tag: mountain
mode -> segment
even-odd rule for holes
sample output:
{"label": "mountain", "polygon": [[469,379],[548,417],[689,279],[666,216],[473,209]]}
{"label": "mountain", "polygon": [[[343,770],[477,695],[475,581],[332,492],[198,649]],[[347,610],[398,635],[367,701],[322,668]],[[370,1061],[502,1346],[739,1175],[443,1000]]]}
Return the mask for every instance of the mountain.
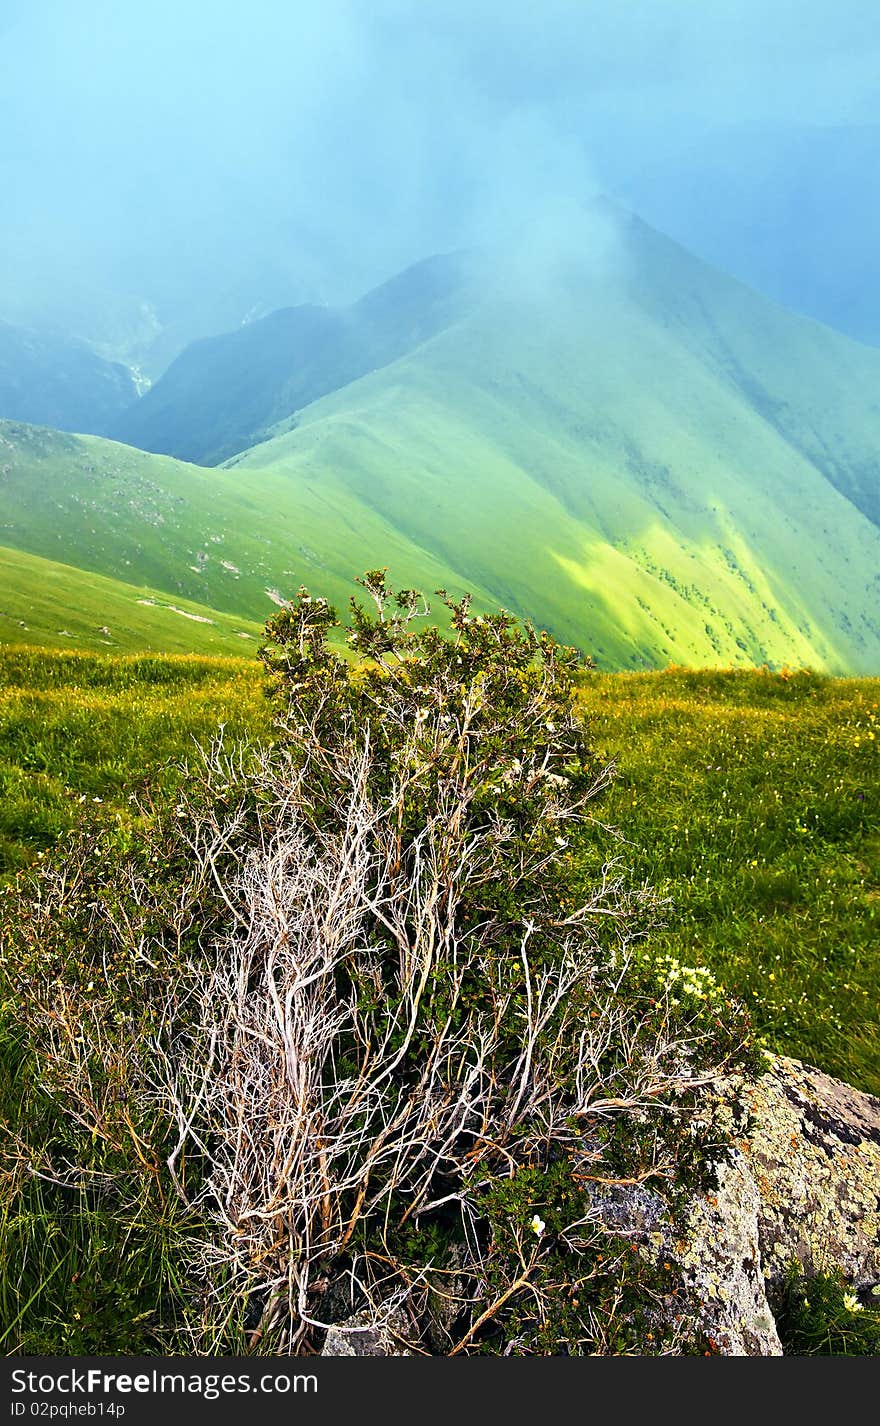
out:
{"label": "mountain", "polygon": [[[218,467],[205,468],[101,440],[0,425],[5,544],[261,621],[276,600],[302,583],[344,605],[354,573],[384,563],[398,582],[425,588],[473,589],[480,608],[503,605],[596,655],[603,667],[785,663],[841,672],[880,671],[880,353],[775,305],[635,220],[606,213],[591,237],[551,249],[545,241],[514,254],[424,263],[396,281],[412,305],[396,302],[394,282],[376,293],[372,368],[351,379],[336,357],[354,347],[316,341],[300,387],[275,383],[259,419],[283,412],[274,434]],[[238,342],[275,331],[270,322],[237,332],[225,349],[223,414],[246,375]],[[202,344],[189,353],[193,398],[201,392],[200,422],[211,407],[215,371]]]}
{"label": "mountain", "polygon": [[859,340],[880,346],[880,271],[876,260],[880,244],[880,189],[875,178],[880,170],[880,126],[873,124],[833,126],[750,123],[712,130],[668,151],[664,158],[630,175],[620,188],[620,198],[648,221],[687,246],[691,250],[787,306],[830,325]]}
{"label": "mountain", "polygon": [[464,255],[452,255],[425,260],[372,292],[351,307],[339,309],[309,305],[280,310],[226,334],[192,343],[172,364],[162,378],[115,422],[111,433],[126,444],[204,464],[216,464],[265,438],[269,427],[313,401],[376,368],[385,367],[437,333],[463,313],[472,302],[470,263]]}
{"label": "mountain", "polygon": [[782,309],[699,261],[636,220],[623,224],[616,249],[594,268],[577,258],[560,266],[553,281],[530,292],[498,286],[475,310],[411,353],[298,412],[296,427],[235,460],[245,484],[259,468],[286,474],[304,503],[319,493],[343,522],[361,505],[385,513],[420,547],[453,566],[461,580],[473,571],[498,602],[533,615],[561,637],[586,645],[606,664],[790,661],[828,668],[864,670],[880,668],[880,354]]}
{"label": "mountain", "polygon": [[62,430],[106,433],[125,408],[135,402],[138,392],[130,371],[122,365],[106,361],[81,343],[30,331],[0,320],[0,417],[54,427]]}

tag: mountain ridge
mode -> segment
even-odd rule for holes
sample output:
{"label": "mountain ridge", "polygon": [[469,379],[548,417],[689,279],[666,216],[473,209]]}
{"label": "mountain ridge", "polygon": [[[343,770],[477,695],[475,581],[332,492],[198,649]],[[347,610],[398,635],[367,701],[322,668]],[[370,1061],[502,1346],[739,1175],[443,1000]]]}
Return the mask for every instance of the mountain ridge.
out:
{"label": "mountain ridge", "polygon": [[205,465],[216,465],[265,438],[270,427],[313,401],[406,353],[458,313],[457,297],[467,285],[466,258],[461,254],[446,254],[428,258],[392,278],[347,307],[322,307],[312,304],[283,308],[220,336],[204,338],[186,348],[137,404],[121,414],[109,434],[129,445]]}
{"label": "mountain ridge", "polygon": [[[51,434],[0,427],[0,467],[5,443],[14,452],[4,485],[10,517],[0,535],[10,545],[128,579],[255,620],[266,617],[268,592],[283,598],[301,583],[344,605],[355,573],[381,563],[406,586],[473,590],[480,608],[503,606],[596,655],[603,667],[648,667],[666,664],[801,664],[836,672],[873,672],[880,667],[880,352],[784,310],[638,221],[604,212],[602,230],[583,248],[567,240],[544,263],[485,264],[460,253],[418,264],[365,298],[373,344],[354,345],[362,373],[283,415],[260,442],[209,468],[86,437],[65,452]],[[265,397],[268,410],[292,399],[282,379]],[[255,336],[236,332],[235,350]]]}

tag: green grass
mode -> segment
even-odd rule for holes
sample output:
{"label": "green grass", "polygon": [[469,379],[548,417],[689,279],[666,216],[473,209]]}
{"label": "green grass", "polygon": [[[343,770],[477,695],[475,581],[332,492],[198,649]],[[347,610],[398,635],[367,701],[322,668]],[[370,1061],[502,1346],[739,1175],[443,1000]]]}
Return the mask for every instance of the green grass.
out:
{"label": "green grass", "polygon": [[262,635],[262,626],[253,621],[234,616],[146,587],[139,587],[0,546],[0,646],[27,644],[80,650],[125,652],[150,649],[170,653],[240,654],[246,647],[255,650]]}
{"label": "green grass", "polygon": [[880,1353],[880,1302],[877,1288],[855,1295],[838,1271],[820,1272],[811,1277],[805,1276],[801,1265],[795,1260],[787,1273],[776,1313],[777,1326],[785,1355],[797,1356],[834,1355],[877,1357]]}
{"label": "green grass", "polygon": [[[2,1354],[58,1355],[135,1354],[141,1350],[162,1351],[164,1343],[158,1328],[180,1288],[182,1227],[177,1202],[132,1204],[122,1211],[86,1190],[68,1190],[30,1173],[13,1151],[4,1153],[4,1170],[0,1183],[0,1348]],[[0,1104],[9,1134],[24,1129],[30,1142],[42,1144],[50,1155],[59,1141],[56,1111],[40,1090],[39,1079],[20,1055],[15,1039],[14,1004],[5,993],[0,1011]]]}
{"label": "green grass", "polygon": [[35,859],[86,816],[127,817],[130,797],[151,790],[154,796],[168,795],[178,776],[175,765],[192,753],[196,741],[208,742],[222,722],[232,738],[267,730],[268,720],[255,661],[157,655],[112,657],[0,648],[0,872],[9,872]]}
{"label": "green grass", "polygon": [[[766,1046],[801,1057],[868,1090],[880,1091],[877,983],[880,883],[880,680],[836,680],[805,673],[671,671],[641,675],[589,675],[579,696],[598,750],[617,759],[620,775],[596,813],[625,832],[619,853],[632,878],[645,879],[670,900],[665,927],[644,944],[652,953],[707,967],[746,999]],[[80,821],[123,821],[132,815],[131,795],[171,798],[179,775],[173,764],[224,722],[231,735],[269,736],[269,710],[257,661],[150,655],[123,657],[19,648],[0,650],[0,846],[7,875],[50,851]],[[0,1180],[0,1342],[5,1352],[94,1354],[181,1350],[167,1334],[180,1305],[181,1224],[171,1203],[153,1202],[128,1214],[23,1175],[19,1167]],[[12,1130],[23,1119],[50,1144],[57,1133],[50,1106],[15,1048],[15,977],[0,992],[8,1020],[0,1037],[0,1109]],[[866,1333],[867,1315],[845,1316],[841,1302],[823,1299],[817,1316],[792,1298],[792,1351],[861,1350],[852,1332]]]}
{"label": "green grass", "polygon": [[651,939],[654,952],[706,967],[748,1003],[756,1028],[770,1048],[802,1059],[876,1094],[880,1087],[880,680],[833,680],[810,674],[676,672],[593,677],[582,694],[582,707],[593,719],[595,745],[618,762],[619,776],[602,812],[626,834],[622,860],[670,901],[666,928]]}
{"label": "green grass", "polygon": [[[373,552],[380,549],[402,585],[465,591],[451,566],[416,548],[386,518],[366,507],[336,505],[334,490],[312,490],[304,500],[286,476],[272,471],[234,472],[196,467],[94,437],[74,436],[0,420],[0,470],[4,517],[1,536],[8,547],[129,585],[147,585],[165,603],[194,609],[216,620],[218,630],[250,629],[274,613],[279,597],[290,597],[303,582],[345,608],[352,591],[352,572],[374,566]],[[169,613],[164,617],[165,650],[205,650],[210,627]],[[113,627],[102,613],[100,600],[120,593],[93,580],[72,582],[67,603],[74,616],[82,599],[89,619]],[[15,614],[31,627],[5,636],[36,643],[56,642],[56,630],[70,625],[28,616]],[[8,552],[5,605],[12,606],[19,583],[25,600],[40,579],[16,570]],[[490,597],[476,586],[484,605]]]}

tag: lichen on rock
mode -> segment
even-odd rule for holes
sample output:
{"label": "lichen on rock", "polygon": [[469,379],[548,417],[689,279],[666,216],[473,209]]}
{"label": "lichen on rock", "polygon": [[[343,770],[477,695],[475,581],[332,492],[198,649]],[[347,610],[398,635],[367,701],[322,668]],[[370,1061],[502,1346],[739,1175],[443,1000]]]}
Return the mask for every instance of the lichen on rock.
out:
{"label": "lichen on rock", "polygon": [[769,1055],[767,1072],[753,1081],[728,1081],[716,1087],[712,1112],[717,1116],[719,1100],[736,1148],[717,1167],[717,1186],[694,1197],[684,1212],[674,1216],[664,1198],[642,1186],[605,1190],[592,1194],[607,1232],[628,1235],[652,1259],[668,1254],[674,1258],[695,1334],[704,1333],[722,1355],[771,1356],[783,1354],[773,1310],[790,1263],[798,1260],[807,1276],[832,1270],[841,1272],[854,1289],[869,1288],[880,1281],[880,1101],[796,1060]]}
{"label": "lichen on rock", "polygon": [[779,1287],[790,1262],[796,1258],[808,1275],[837,1267],[855,1288],[871,1286],[880,1281],[880,1100],[793,1059],[773,1056],[768,1072],[744,1090],[743,1099],[755,1123],[747,1142],[752,1174],[760,1192],[759,1235],[764,1275],[771,1292]]}
{"label": "lichen on rock", "polygon": [[329,1329],[321,1352],[321,1356],[409,1356],[413,1354],[404,1340],[412,1330],[402,1310],[397,1309],[382,1317],[370,1309],[365,1309]]}

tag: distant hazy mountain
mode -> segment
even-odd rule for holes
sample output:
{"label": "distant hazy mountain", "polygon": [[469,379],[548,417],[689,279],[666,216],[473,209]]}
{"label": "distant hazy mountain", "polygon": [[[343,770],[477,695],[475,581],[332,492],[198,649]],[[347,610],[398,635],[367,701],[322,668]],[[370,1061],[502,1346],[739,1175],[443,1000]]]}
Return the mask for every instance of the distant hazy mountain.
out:
{"label": "distant hazy mountain", "polygon": [[123,366],[103,360],[83,344],[28,331],[0,320],[0,417],[77,432],[107,433],[122,411],[137,399],[137,390],[130,371]]}
{"label": "distant hazy mountain", "polygon": [[880,672],[880,353],[784,309],[702,262],[636,220],[618,220],[603,241],[486,260],[442,259],[418,265],[358,304],[359,314],[300,310],[194,347],[138,410],[172,412],[185,439],[187,402],[201,450],[217,452],[235,438],[229,428],[276,420],[275,434],[213,470],[102,441],[0,425],[5,545],[258,620],[302,582],[344,605],[354,573],[381,563],[406,585],[473,589],[481,606],[503,605],[596,654],[604,667],[749,663],[804,664],[836,671]]}
{"label": "distant hazy mountain", "polygon": [[467,258],[453,255],[421,262],[346,309],[310,306],[282,309],[221,336],[204,339],[189,346],[142,399],[118,418],[112,433],[119,439],[148,450],[206,464],[216,464],[264,438],[267,428],[320,397],[409,352],[459,316],[474,300],[470,285],[470,265]]}
{"label": "distant hazy mountain", "polygon": [[810,315],[860,340],[880,345],[880,126],[786,127],[751,124],[698,136],[630,178],[620,189],[620,196],[645,219],[696,252],[794,310]]}

